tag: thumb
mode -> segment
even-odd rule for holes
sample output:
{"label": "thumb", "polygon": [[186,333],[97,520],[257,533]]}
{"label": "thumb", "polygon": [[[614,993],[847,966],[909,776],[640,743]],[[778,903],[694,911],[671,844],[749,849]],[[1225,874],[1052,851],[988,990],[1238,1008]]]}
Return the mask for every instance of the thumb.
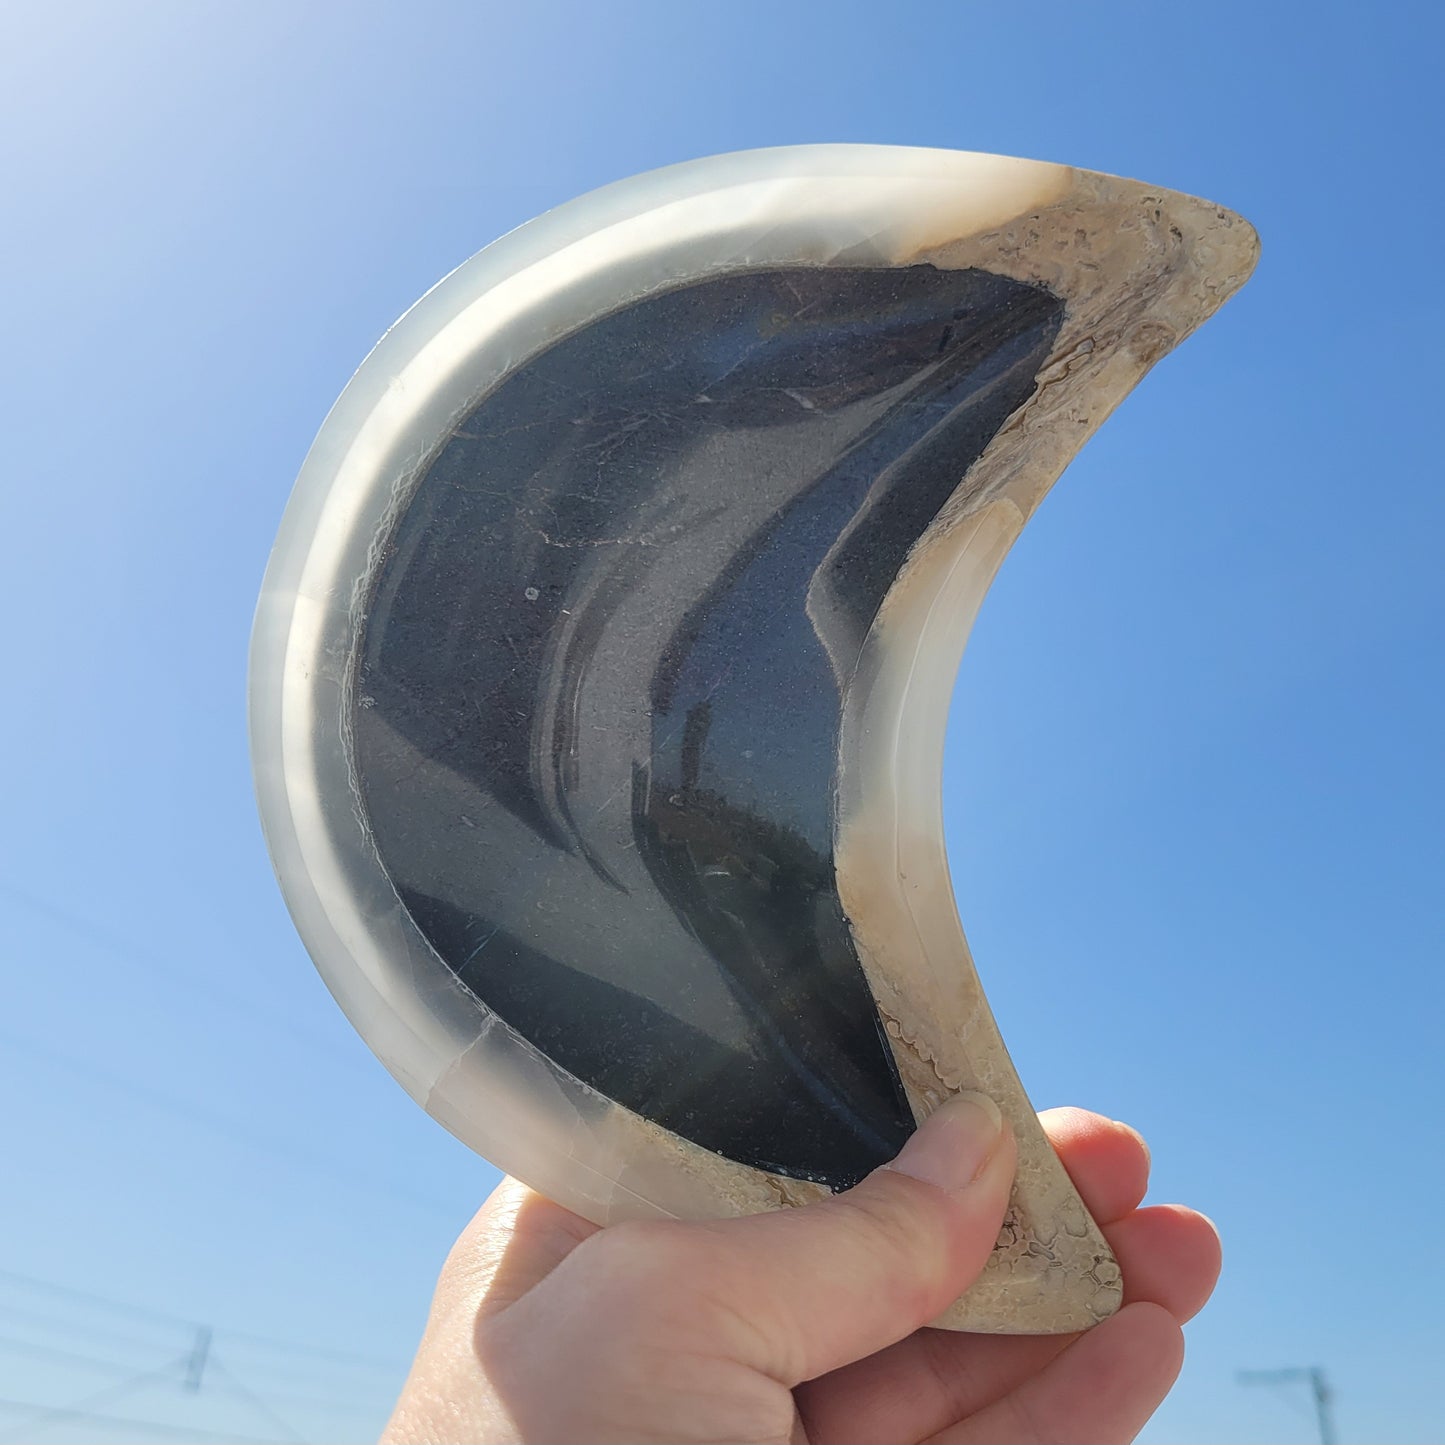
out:
{"label": "thumb", "polygon": [[992,1099],[966,1092],[950,1099],[925,1121],[894,1162],[875,1171],[852,1190],[807,1207],[701,1226],[711,1235],[706,1253],[705,1297],[738,1323],[736,1359],[791,1387],[884,1348],[934,1320],[982,1272],[1003,1222],[1016,1162],[1014,1140]]}

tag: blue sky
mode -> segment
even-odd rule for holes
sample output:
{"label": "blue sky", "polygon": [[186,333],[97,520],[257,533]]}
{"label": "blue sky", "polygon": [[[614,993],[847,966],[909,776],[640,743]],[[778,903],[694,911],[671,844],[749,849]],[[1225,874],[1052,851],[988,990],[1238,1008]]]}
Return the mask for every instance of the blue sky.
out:
{"label": "blue sky", "polygon": [[[1154,1144],[1156,1199],[1192,1202],[1220,1222],[1227,1262],[1217,1300],[1191,1329],[1187,1372],[1145,1439],[1250,1443],[1311,1438],[1303,1390],[1240,1389],[1236,1369],[1321,1364],[1332,1373],[1344,1440],[1438,1441],[1444,1274],[1439,1249],[1445,838],[1445,577],[1438,416],[1438,13],[1425,5],[918,4],[374,5],[215,2],[14,8],[0,24],[0,174],[6,178],[3,535],[8,695],[0,908],[7,986],[0,1047],[11,1176],[0,1218],[0,1401],[35,1401],[256,1439],[373,1437],[413,1349],[435,1268],[495,1174],[429,1121],[375,1063],[316,979],[279,900],[254,817],[245,742],[245,651],[256,590],[292,478],[329,405],[380,332],[435,280],[489,240],[569,196],[644,168],[744,146],[834,140],[943,145],[1066,161],[1208,196],[1256,223],[1265,255],[1245,292],[1144,382],[1071,468],[1011,556],[984,609],[959,681],[945,784],[950,846],[964,919],[1001,1022],[1037,1103],[1076,1102],[1137,1123]],[[214,1325],[217,1370],[198,1393],[129,1380],[190,1348],[190,1321]],[[118,1425],[53,1418],[36,1440],[145,1438]],[[128,1314],[57,1291],[72,1288],[159,1315]],[[0,1440],[27,1417],[0,1403]]]}

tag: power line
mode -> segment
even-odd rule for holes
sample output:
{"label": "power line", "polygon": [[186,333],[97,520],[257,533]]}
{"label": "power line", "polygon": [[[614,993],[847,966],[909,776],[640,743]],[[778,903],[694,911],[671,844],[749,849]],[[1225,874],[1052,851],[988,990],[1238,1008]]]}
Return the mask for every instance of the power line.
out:
{"label": "power line", "polygon": [[[245,1382],[216,1351],[213,1328],[165,1311],[1,1268],[0,1282],[48,1296],[70,1308],[104,1312],[140,1323],[144,1328],[193,1332],[191,1348],[158,1368],[136,1370],[67,1406],[0,1399],[0,1409],[28,1411],[28,1417],[0,1433],[0,1442],[28,1437],[62,1423],[77,1422],[185,1437],[238,1440],[234,1435],[184,1429],[157,1422],[113,1415],[102,1409],[152,1384],[170,1382],[191,1393],[216,1392],[244,1402],[277,1434],[256,1445],[304,1445],[304,1436],[267,1397]],[[260,1334],[248,1334],[243,1347],[292,1362],[296,1356],[315,1352],[323,1366],[370,1370],[393,1368],[369,1357],[291,1342]],[[8,1351],[111,1371],[131,1371],[131,1363],[89,1354],[59,1345],[0,1337],[0,1354]],[[380,1400],[372,1407],[358,1406],[354,1392],[349,1401],[330,1400],[314,1395],[292,1396],[293,1402],[317,1409],[372,1415],[382,1414],[386,1407]],[[105,1333],[139,1347],[157,1348],[156,1342],[111,1331]],[[52,1316],[44,1321],[50,1329],[68,1330],[72,1327]]]}
{"label": "power line", "polygon": [[[210,1328],[198,1320],[11,1270],[0,1268],[0,1279],[42,1293],[195,1334],[198,1330]],[[359,1367],[389,1370],[395,1368],[395,1362],[353,1352],[307,1344],[256,1333],[230,1330],[223,1327],[219,1332],[229,1348],[235,1342],[284,1354],[288,1357],[304,1354],[337,1363]]]}
{"label": "power line", "polygon": [[372,1404],[359,1403],[356,1397],[346,1400],[268,1388],[267,1397],[270,1401],[300,1406],[304,1409],[337,1412],[374,1418],[379,1414],[388,1414],[394,1405],[394,1397],[390,1394]]}
{"label": "power line", "polygon": [[300,1433],[275,1411],[270,1404],[236,1377],[220,1360],[213,1357],[212,1364],[214,1372],[219,1374],[229,1383],[232,1393],[251,1404],[274,1427],[280,1430],[281,1434],[294,1445],[304,1445],[304,1440]]}
{"label": "power line", "polygon": [[[370,1394],[379,1400],[392,1398],[405,1375],[409,1359],[399,1358],[385,1366],[343,1366],[323,1360],[287,1360],[279,1352],[266,1351],[238,1360],[222,1334],[226,1356],[233,1364],[244,1368],[248,1379],[258,1378],[266,1384],[268,1397],[281,1398],[274,1389],[340,1392],[347,1403]],[[304,1402],[317,1405],[340,1402],[307,1395]]]}
{"label": "power line", "polygon": [[[405,1369],[401,1362],[350,1362],[345,1366],[325,1358],[305,1367],[289,1357],[278,1361],[277,1355],[300,1353],[301,1349],[268,1344],[260,1355],[246,1362],[247,1373],[260,1372],[268,1381],[280,1377],[282,1389],[266,1388],[267,1399],[308,1408],[371,1416],[390,1408],[394,1393],[394,1382],[378,1383],[375,1377],[379,1372],[399,1380]],[[0,1357],[17,1354],[116,1373],[141,1368],[143,1361],[90,1354],[52,1343],[0,1336]],[[84,1323],[69,1323],[41,1317],[41,1323],[56,1333],[97,1337],[154,1353],[162,1347],[139,1336],[94,1330]],[[308,1385],[333,1386],[348,1393],[344,1396],[291,1390],[284,1384],[289,1381],[300,1381]],[[337,1369],[366,1370],[370,1377],[362,1383],[354,1383],[355,1377],[318,1378],[318,1370]],[[0,1313],[26,1315],[0,1304]],[[168,1354],[174,1347],[174,1342],[166,1347]],[[371,1403],[363,1403],[370,1395]]]}
{"label": "power line", "polygon": [[104,1359],[59,1347],[0,1337],[0,1352],[7,1351],[27,1354],[39,1358],[50,1358],[110,1371],[131,1369],[134,1365],[134,1361],[119,1361],[112,1359]]}
{"label": "power line", "polygon": [[298,1148],[293,1149],[263,1135],[254,1133],[221,1115],[217,1115],[164,1092],[8,1031],[0,1031],[0,1039],[10,1048],[26,1052],[130,1094],[156,1108],[180,1117],[240,1144],[316,1174],[328,1176],[354,1189],[359,1186],[372,1193],[384,1193],[403,1203],[435,1213],[443,1212],[442,1202],[371,1177]]}
{"label": "power line", "polygon": [[1237,1377],[1241,1385],[1273,1385],[1302,1381],[1309,1384],[1315,1405],[1316,1419],[1321,1445],[1338,1445],[1332,1413],[1333,1394],[1322,1367],[1307,1367],[1294,1367],[1265,1371],[1240,1371]]}
{"label": "power line", "polygon": [[[80,937],[155,974],[161,975],[195,992],[206,995],[228,1011],[243,1011],[264,1022],[268,1030],[284,1032],[313,1052],[323,1042],[319,1037],[297,1028],[293,1020],[279,1010],[269,1008],[238,992],[217,985],[211,976],[169,961],[113,933],[73,910],[19,888],[6,880],[0,880],[0,894],[31,912],[61,924]],[[338,1057],[334,1062],[354,1071],[362,1067],[350,1059]]]}
{"label": "power line", "polygon": [[174,1360],[162,1368],[132,1375],[117,1383],[94,1392],[72,1405],[65,1407],[37,1406],[38,1413],[0,1436],[0,1441],[17,1441],[37,1430],[42,1430],[65,1421],[88,1418],[97,1407],[116,1402],[144,1387],[175,1376],[178,1369],[184,1364],[184,1360]]}
{"label": "power line", "polygon": [[227,1329],[224,1334],[229,1352],[238,1344],[284,1351],[289,1354],[301,1353],[324,1361],[361,1368],[382,1369],[391,1369],[395,1367],[395,1362],[319,1346],[298,1344],[278,1340],[272,1337]]}
{"label": "power line", "polygon": [[0,1278],[36,1291],[90,1305],[103,1307],[113,1312],[173,1327],[180,1327],[189,1332],[196,1330],[200,1321],[79,1288],[0,1267]]}
{"label": "power line", "polygon": [[[60,1319],[54,1315],[17,1305],[12,1301],[0,1298],[0,1317],[14,1322],[19,1321],[68,1338],[80,1336],[110,1344],[141,1347],[152,1352],[163,1346],[158,1341],[132,1332],[127,1333],[118,1328],[108,1328],[72,1318]],[[165,1343],[165,1348],[179,1347],[179,1341],[172,1340]]]}
{"label": "power line", "polygon": [[[284,1445],[281,1441],[236,1435],[232,1432],[217,1432],[191,1427],[182,1427],[155,1421],[90,1412],[77,1416],[88,1425],[97,1425],[103,1428],[143,1431],[150,1435],[161,1435],[181,1440],[212,1440],[229,1445]],[[30,1402],[0,1398],[0,1410],[43,1410],[47,1407]]]}

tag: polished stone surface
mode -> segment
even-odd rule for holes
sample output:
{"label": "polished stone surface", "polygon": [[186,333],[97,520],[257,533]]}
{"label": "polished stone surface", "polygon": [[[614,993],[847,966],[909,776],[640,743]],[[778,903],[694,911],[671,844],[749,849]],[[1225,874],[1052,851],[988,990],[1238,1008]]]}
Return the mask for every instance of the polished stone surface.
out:
{"label": "polished stone surface", "polygon": [[455,427],[391,530],[369,602],[350,719],[359,790],[382,863],[415,923],[454,974],[525,1039],[599,1093],[713,1151],[779,1174],[843,1187],[897,1151],[913,1120],[840,904],[832,857],[839,715],[865,633],[908,552],[1009,415],[1031,396],[1064,314],[1050,291],[980,270],[892,269],[792,266],[710,278],[636,302],[562,340],[512,373]]}

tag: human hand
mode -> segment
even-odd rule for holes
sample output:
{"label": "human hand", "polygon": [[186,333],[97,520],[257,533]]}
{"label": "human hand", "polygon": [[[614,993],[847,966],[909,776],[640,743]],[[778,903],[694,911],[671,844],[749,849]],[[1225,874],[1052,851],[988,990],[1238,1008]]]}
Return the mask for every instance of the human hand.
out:
{"label": "human hand", "polygon": [[1141,1138],[1128,1127],[1072,1108],[1046,1112],[1043,1125],[1121,1263],[1126,1301],[1119,1313],[1080,1336],[977,1336],[925,1328],[980,1272],[1000,1228],[1014,1168],[1013,1138],[976,1096],[962,1096],[932,1115],[896,1160],[847,1193],[805,1208],[722,1221],[628,1223],[601,1230],[513,1181],[504,1181],[462,1235],[443,1269],[426,1334],[383,1441],[388,1444],[624,1441],[871,1442],[1109,1442],[1131,1440],[1173,1384],[1182,1360],[1181,1325],[1203,1306],[1219,1273],[1219,1239],[1205,1217],[1176,1205],[1140,1209],[1150,1162]]}

